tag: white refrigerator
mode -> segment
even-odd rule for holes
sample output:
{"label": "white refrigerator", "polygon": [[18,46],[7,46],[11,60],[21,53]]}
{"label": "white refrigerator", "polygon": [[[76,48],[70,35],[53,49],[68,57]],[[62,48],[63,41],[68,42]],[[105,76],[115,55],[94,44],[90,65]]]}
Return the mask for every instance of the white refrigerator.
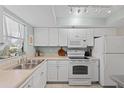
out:
{"label": "white refrigerator", "polygon": [[95,41],[94,54],[93,55],[98,58],[100,59],[100,74],[99,72],[100,76],[99,76],[100,78],[99,79],[101,86],[113,86],[117,85],[111,80],[111,75],[119,75],[123,74],[124,76],[124,36],[106,36],[104,37],[96,38]]}

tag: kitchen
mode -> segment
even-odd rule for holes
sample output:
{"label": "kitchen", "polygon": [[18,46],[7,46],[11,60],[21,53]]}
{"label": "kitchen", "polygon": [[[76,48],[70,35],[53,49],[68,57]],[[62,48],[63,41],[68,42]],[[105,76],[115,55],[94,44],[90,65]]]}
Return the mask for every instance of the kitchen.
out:
{"label": "kitchen", "polygon": [[100,5],[44,5],[46,6],[40,5],[0,5],[0,77],[0,87],[3,88],[65,88],[89,88],[120,87],[124,87],[124,81],[118,83],[118,76],[121,77],[124,73],[123,63],[124,57],[124,43],[123,45],[124,39],[123,25],[124,19],[124,11],[120,12],[119,10],[124,9],[124,5],[108,5],[104,6]]}

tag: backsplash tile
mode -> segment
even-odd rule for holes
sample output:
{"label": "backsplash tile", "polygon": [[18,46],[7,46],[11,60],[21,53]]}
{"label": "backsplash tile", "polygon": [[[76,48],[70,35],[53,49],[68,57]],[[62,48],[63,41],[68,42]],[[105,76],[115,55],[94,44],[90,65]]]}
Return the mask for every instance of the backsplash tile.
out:
{"label": "backsplash tile", "polygon": [[[40,50],[41,53],[43,53],[43,55],[49,55],[47,56],[52,55],[58,55],[58,51],[61,47],[56,46],[58,47],[45,46],[47,47],[35,47],[35,50],[38,50],[36,49]],[[67,47],[63,47],[64,50],[67,51]]]}

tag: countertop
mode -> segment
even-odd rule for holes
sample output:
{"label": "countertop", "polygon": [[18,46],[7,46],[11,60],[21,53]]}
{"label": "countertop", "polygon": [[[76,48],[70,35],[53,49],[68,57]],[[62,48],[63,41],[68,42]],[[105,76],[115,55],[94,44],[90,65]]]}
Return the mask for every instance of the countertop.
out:
{"label": "countertop", "polygon": [[[53,55],[55,56],[44,56],[32,57],[29,59],[41,59],[52,60],[56,59],[54,60],[68,60],[69,59],[68,56],[59,56]],[[98,58],[92,57],[88,57],[90,61],[91,60],[100,60]]]}
{"label": "countertop", "polygon": [[124,87],[124,75],[114,75],[111,77],[113,81],[119,85],[120,87]]}
{"label": "countertop", "polygon": [[[24,83],[26,79],[28,79],[37,68],[39,68],[40,65],[36,66],[34,69],[26,70],[2,70],[1,68],[0,73],[0,87],[3,88],[1,87],[6,88],[11,88],[9,87],[14,88],[21,86],[20,85]],[[40,57],[32,57],[28,59],[45,59],[44,62],[47,60],[51,60],[55,59],[58,60],[56,59],[61,60],[59,59],[64,60],[68,60],[68,57],[66,56],[44,56]],[[98,59],[92,57],[89,59],[93,59],[98,60]]]}
{"label": "countertop", "polygon": [[37,57],[31,57],[31,59],[41,59],[54,60],[54,59],[57,60],[62,60],[60,59],[65,60],[69,59],[68,58],[67,56],[39,56]]}
{"label": "countertop", "polygon": [[0,88],[14,88],[18,87],[31,75],[32,71],[30,70],[0,70]]}
{"label": "countertop", "polygon": [[42,63],[37,66],[35,68],[26,70],[11,70],[13,69],[9,70],[10,69],[2,70],[1,68],[0,73],[0,88],[17,88],[21,86],[32,74],[38,67],[39,69],[39,66],[43,65],[41,64],[43,63],[47,60],[44,60]]}

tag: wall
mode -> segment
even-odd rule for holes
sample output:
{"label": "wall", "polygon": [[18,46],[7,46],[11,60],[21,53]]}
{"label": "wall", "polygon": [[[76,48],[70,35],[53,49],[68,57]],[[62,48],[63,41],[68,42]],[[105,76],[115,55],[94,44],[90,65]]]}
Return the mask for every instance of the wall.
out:
{"label": "wall", "polygon": [[27,22],[31,24],[32,26],[37,27],[44,27],[51,26],[49,27],[54,26],[55,26],[56,22],[55,17],[52,10],[52,6],[46,5],[42,6],[44,5],[5,5],[5,7],[9,10],[14,12],[12,13],[14,13],[23,19]]}
{"label": "wall", "polygon": [[3,14],[2,10],[3,12],[1,5],[0,8],[0,44],[2,41],[2,37],[1,39],[2,35],[2,30],[3,24],[2,26],[3,21],[2,12]]}
{"label": "wall", "polygon": [[[4,12],[13,17],[14,19],[16,19],[16,21],[18,21],[23,24],[27,27],[26,38],[25,38],[25,45],[24,48],[25,48],[26,54],[28,54],[28,56],[31,56],[34,55],[34,51],[36,50],[34,48],[33,46],[28,45],[28,36],[32,34],[33,35],[33,27],[22,19],[20,18],[13,13],[4,7],[2,6],[0,6],[0,35],[2,33],[2,29],[1,28],[2,28],[2,24],[3,22],[1,21],[2,20],[2,16],[3,14],[2,14]],[[3,10],[1,11],[1,10]],[[1,12],[2,12],[2,13]],[[0,37],[1,38],[1,37]]]}
{"label": "wall", "polygon": [[[43,55],[49,56],[53,55],[51,56],[57,56],[58,54],[58,50],[61,48],[56,46],[57,47],[52,47],[48,46],[46,47],[35,47],[35,49],[41,50],[39,51],[43,53]],[[65,51],[67,51],[67,47],[63,47]]]}
{"label": "wall", "polygon": [[117,31],[117,35],[122,35],[120,36],[124,35],[124,28],[118,28]]}
{"label": "wall", "polygon": [[27,24],[26,30],[27,30],[25,34],[25,38],[24,47],[24,51],[26,51],[26,55],[29,56],[34,56],[35,52],[35,50],[33,46],[34,45],[29,45],[29,41],[27,40],[29,40],[29,36],[32,35],[33,37],[33,27],[32,27],[28,25]]}

